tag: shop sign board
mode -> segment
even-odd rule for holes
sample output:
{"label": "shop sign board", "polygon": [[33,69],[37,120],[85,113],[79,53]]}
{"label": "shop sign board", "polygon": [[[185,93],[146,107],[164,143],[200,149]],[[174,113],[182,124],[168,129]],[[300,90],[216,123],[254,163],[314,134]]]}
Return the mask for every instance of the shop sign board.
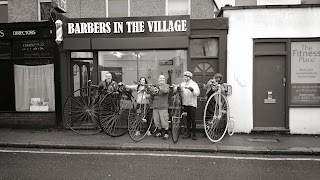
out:
{"label": "shop sign board", "polygon": [[190,16],[186,15],[182,16],[167,16],[145,17],[137,17],[115,18],[93,18],[71,19],[66,19],[64,27],[64,37],[69,38],[73,37],[100,38],[117,37],[121,38],[134,37],[167,36],[190,36]]}
{"label": "shop sign board", "polygon": [[15,29],[9,28],[4,28],[2,30],[0,26],[0,40],[3,39],[12,39],[31,38],[42,38],[55,37],[55,27],[53,26],[54,27],[38,28],[13,28]]}
{"label": "shop sign board", "polygon": [[290,96],[291,105],[320,105],[320,42],[292,42],[291,45],[291,88],[291,98]]}

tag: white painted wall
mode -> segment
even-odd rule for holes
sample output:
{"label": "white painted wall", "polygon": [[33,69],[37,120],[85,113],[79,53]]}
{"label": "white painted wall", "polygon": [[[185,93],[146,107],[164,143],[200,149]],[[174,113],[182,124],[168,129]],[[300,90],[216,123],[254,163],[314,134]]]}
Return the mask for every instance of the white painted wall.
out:
{"label": "white painted wall", "polygon": [[290,108],[289,112],[290,116],[290,122],[289,126],[291,135],[292,134],[319,134],[320,132],[320,108]]}
{"label": "white painted wall", "polygon": [[[320,15],[320,8],[281,8],[230,10],[224,10],[223,17],[229,17],[229,25],[227,53],[228,84],[233,85],[233,93],[229,98],[231,114],[235,122],[235,131],[249,133],[253,127],[253,68],[253,38],[293,38],[320,37],[320,23],[319,19]],[[294,108],[289,111],[289,118],[290,129],[292,133],[306,134],[311,131],[315,133],[320,133],[320,108]],[[308,121],[298,118],[304,116],[303,110],[308,110]]]}

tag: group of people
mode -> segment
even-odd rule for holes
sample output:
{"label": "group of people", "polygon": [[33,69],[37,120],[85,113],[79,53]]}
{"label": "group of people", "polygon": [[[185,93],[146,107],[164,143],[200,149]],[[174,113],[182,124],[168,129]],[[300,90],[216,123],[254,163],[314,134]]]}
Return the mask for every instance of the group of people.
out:
{"label": "group of people", "polygon": [[[148,94],[144,93],[144,89],[147,88],[147,80],[145,77],[141,77],[138,84],[132,85],[125,85],[125,88],[137,91],[137,96],[136,101],[138,105],[144,105],[142,104],[150,105],[150,107],[153,111],[153,115],[154,125],[157,129],[153,136],[157,137],[161,137],[165,140],[169,139],[169,115],[168,111],[169,105],[168,98],[170,89],[170,85],[166,83],[165,76],[161,74],[158,79],[158,83],[157,86],[158,90],[156,93],[152,93]],[[193,79],[193,74],[186,70],[183,74],[183,82],[179,86],[175,86],[174,91],[181,93],[182,99],[183,111],[187,113],[186,119],[187,121],[187,130],[183,136],[184,139],[191,138],[194,140],[197,140],[196,131],[196,119],[197,97],[201,93],[198,85]],[[216,89],[216,85],[222,82],[222,75],[218,72],[213,78],[208,81],[208,83],[203,86],[206,91],[207,89],[206,96],[208,97],[213,94]],[[112,74],[107,72],[105,81],[101,82],[100,86],[109,91],[114,91],[118,89],[118,84],[112,80]]]}

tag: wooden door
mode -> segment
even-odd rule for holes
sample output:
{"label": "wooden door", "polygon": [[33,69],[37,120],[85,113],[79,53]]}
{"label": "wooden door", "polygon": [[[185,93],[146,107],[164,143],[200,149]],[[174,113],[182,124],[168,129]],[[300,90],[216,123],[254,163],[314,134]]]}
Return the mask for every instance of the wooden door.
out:
{"label": "wooden door", "polygon": [[254,62],[253,102],[253,123],[254,129],[259,130],[277,130],[286,129],[286,64],[286,56],[256,56]]}
{"label": "wooden door", "polygon": [[205,59],[201,60],[197,59],[192,59],[191,62],[191,68],[193,75],[193,79],[198,85],[200,89],[200,94],[197,99],[197,105],[196,118],[197,126],[203,126],[203,114],[206,101],[205,95],[206,91],[206,90],[203,89],[203,84],[206,84],[210,78],[211,79],[217,72],[218,66],[218,61],[214,59]]}

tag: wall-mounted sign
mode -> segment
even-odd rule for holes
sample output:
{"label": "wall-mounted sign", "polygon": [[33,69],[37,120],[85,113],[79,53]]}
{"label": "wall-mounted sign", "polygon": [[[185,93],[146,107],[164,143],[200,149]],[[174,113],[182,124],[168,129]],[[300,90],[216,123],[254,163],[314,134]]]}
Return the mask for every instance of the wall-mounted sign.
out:
{"label": "wall-mounted sign", "polygon": [[27,28],[21,29],[23,28],[15,29],[10,29],[8,28],[4,29],[0,29],[0,39],[12,39],[31,38],[40,38],[55,37],[55,27],[47,27],[45,28]]}
{"label": "wall-mounted sign", "polygon": [[64,33],[65,37],[128,37],[163,36],[190,36],[190,16],[161,16],[159,17],[139,17],[117,18],[101,18],[71,19],[67,19],[64,26]]}
{"label": "wall-mounted sign", "polygon": [[14,41],[13,45],[13,55],[15,58],[19,58],[24,57],[22,58],[41,57],[53,57],[54,53],[53,51],[55,43],[53,39],[35,39],[27,40],[29,39],[25,40],[18,40]]}
{"label": "wall-mounted sign", "polygon": [[67,7],[66,0],[52,0],[52,7],[58,11],[58,12],[65,13],[67,12]]}
{"label": "wall-mounted sign", "polygon": [[320,105],[320,42],[292,42],[291,45],[291,105]]}

